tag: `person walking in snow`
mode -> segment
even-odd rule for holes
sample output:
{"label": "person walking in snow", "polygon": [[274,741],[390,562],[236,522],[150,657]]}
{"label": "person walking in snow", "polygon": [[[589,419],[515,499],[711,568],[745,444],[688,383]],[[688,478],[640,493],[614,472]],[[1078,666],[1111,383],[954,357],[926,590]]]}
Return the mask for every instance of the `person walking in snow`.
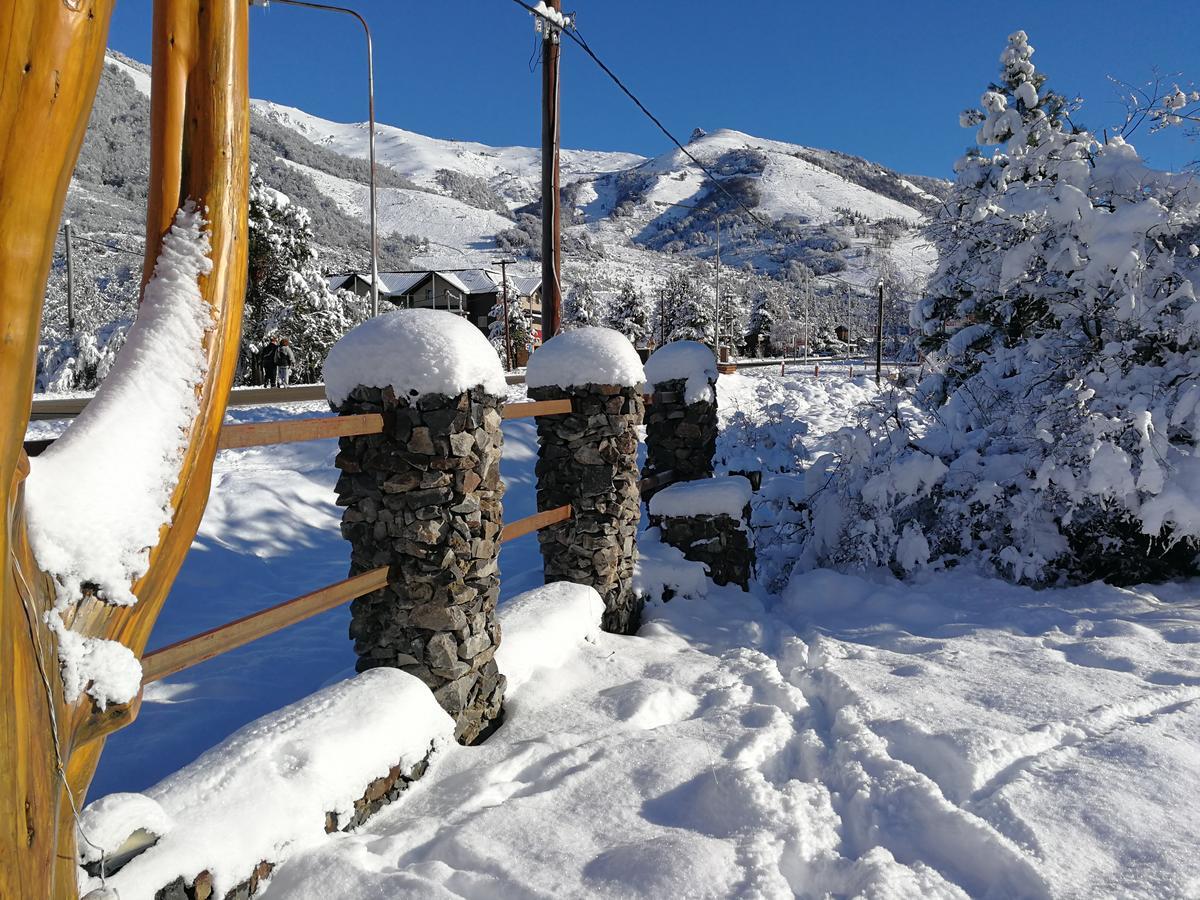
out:
{"label": "person walking in snow", "polygon": [[275,386],[282,387],[288,386],[290,371],[295,362],[295,357],[288,338],[283,338],[275,352],[275,362],[277,382]]}
{"label": "person walking in snow", "polygon": [[264,377],[264,383],[266,387],[272,387],[276,386],[276,355],[278,348],[277,339],[273,336],[260,352],[260,362]]}

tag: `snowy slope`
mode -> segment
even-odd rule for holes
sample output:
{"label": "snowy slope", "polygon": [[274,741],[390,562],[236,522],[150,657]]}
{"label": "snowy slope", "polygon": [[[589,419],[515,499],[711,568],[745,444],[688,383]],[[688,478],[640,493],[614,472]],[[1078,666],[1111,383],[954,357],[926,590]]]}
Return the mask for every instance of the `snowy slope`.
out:
{"label": "snowy slope", "polygon": [[[437,190],[436,173],[445,168],[489,181],[514,202],[524,203],[536,196],[540,168],[540,150],[526,147],[493,147],[476,142],[443,140],[376,122],[376,160],[420,184]],[[299,109],[261,100],[253,100],[252,107],[264,117],[290,128],[312,141],[347,156],[363,158],[368,157],[368,131],[366,123],[337,123],[307,113]],[[643,162],[643,157],[629,153],[563,149],[561,153],[562,179],[564,184],[576,177],[619,170]]]}
{"label": "snowy slope", "polygon": [[[752,150],[764,153],[767,159],[766,167],[757,182],[762,195],[757,210],[772,219],[788,215],[801,215],[818,222],[831,221],[838,207],[854,209],[874,219],[894,217],[917,223],[925,217],[920,210],[870,190],[844,177],[796,156],[804,148],[799,145],[763,139],[734,130],[722,129],[695,139],[688,144],[688,150],[706,165],[711,165],[731,151]],[[709,190],[707,179],[680,151],[674,150],[653,159],[639,167],[639,171],[656,177],[655,185],[645,194],[649,203],[695,202],[699,193]]]}
{"label": "snowy slope", "polygon": [[[383,187],[377,189],[377,213],[380,232],[416,236],[431,243],[469,252],[489,251],[494,249],[494,237],[497,232],[511,226],[511,221],[493,211],[476,208],[457,199],[425,191]],[[290,161],[284,161],[286,165],[305,173],[322,193],[331,198],[345,214],[367,221],[369,216],[369,188],[365,185]]]}

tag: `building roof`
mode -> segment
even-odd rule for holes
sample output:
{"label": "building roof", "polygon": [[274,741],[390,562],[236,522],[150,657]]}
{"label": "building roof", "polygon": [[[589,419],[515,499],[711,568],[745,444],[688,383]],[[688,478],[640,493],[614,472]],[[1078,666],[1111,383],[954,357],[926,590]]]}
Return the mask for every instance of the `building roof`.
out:
{"label": "building roof", "polygon": [[[435,274],[465,295],[495,294],[499,289],[500,272],[489,269],[476,268],[472,269],[446,269],[379,272],[381,293],[391,296],[398,296],[410,293],[430,277]],[[536,275],[527,277],[510,277],[510,282],[520,296],[528,296],[541,287],[541,277]],[[369,273],[348,273],[328,277],[329,287],[334,290],[344,286],[356,276],[368,284],[372,281]]]}
{"label": "building roof", "polygon": [[535,292],[541,288],[542,282],[540,275],[533,275],[535,276],[520,277],[513,279],[519,294],[523,296],[530,296]]}

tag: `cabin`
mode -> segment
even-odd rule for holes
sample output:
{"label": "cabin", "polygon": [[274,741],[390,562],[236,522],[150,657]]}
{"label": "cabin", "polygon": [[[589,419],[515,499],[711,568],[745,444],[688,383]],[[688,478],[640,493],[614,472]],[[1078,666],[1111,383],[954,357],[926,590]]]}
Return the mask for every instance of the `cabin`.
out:
{"label": "cabin", "polygon": [[[420,308],[443,309],[466,318],[487,334],[492,321],[491,313],[500,298],[501,274],[498,270],[475,268],[380,272],[379,298],[401,308]],[[542,315],[542,289],[540,276],[515,277],[510,275],[510,303],[521,302],[529,308],[534,327],[535,338],[540,342]],[[344,289],[364,297],[370,296],[371,279],[369,274],[351,272],[328,276],[328,284],[332,290]]]}

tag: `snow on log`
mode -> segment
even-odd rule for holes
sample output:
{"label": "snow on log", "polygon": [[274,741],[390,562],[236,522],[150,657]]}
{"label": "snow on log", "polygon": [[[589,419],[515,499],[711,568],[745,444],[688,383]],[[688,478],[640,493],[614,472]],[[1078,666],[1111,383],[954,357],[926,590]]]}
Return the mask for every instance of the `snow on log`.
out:
{"label": "snow on log", "polygon": [[150,549],[158,543],[160,529],[171,521],[170,499],[175,488],[189,428],[198,411],[197,390],[208,368],[202,340],[212,325],[211,311],[200,294],[198,278],[212,269],[203,215],[190,204],[177,213],[174,224],[163,240],[163,246],[134,323],[112,369],[93,398],[60,439],[30,462],[31,473],[26,483],[26,504],[30,541],[39,566],[57,579],[59,607],[79,599],[82,583],[93,583],[107,602],[127,605],[136,602],[129,586],[147,571]]}
{"label": "snow on log", "polygon": [[331,348],[323,372],[328,400],[335,407],[340,406],[356,386],[393,389],[397,396],[435,394],[455,396],[480,385],[489,394],[504,397],[507,390],[504,372],[497,353],[480,330],[464,318],[443,310],[407,309],[376,316],[352,329]]}
{"label": "snow on log", "polygon": [[717,361],[711,349],[704,344],[696,341],[673,341],[656,350],[649,358],[645,366],[647,384],[660,385],[668,381],[681,380],[686,382],[684,403],[689,404],[713,398],[711,385],[717,378]]}
{"label": "snow on log", "polygon": [[593,587],[566,582],[556,582],[519,595],[504,603],[499,609],[503,640],[496,651],[496,659],[507,680],[510,694],[539,670],[560,667],[576,653],[581,643],[596,639],[605,606],[599,594]]}
{"label": "snow on log", "polygon": [[590,384],[634,387],[643,383],[646,377],[639,357],[631,342],[623,335],[612,329],[588,326],[561,333],[550,339],[532,355],[527,366],[526,381],[528,388],[585,386]]}
{"label": "snow on log", "polygon": [[[422,682],[398,669],[376,668],[331,686],[249,724],[181,770],[146,791],[142,811],[159,811],[140,823],[128,797],[106,806],[107,797],[88,806],[83,816],[88,830],[119,844],[134,827],[165,828],[160,840],[107,880],[124,900],[151,900],[159,890],[181,876],[188,885],[203,871],[210,873],[214,896],[223,896],[265,861],[277,865],[288,857],[326,840],[326,814],[335,813],[339,821],[349,821],[366,787],[399,765],[403,774],[421,770],[432,749],[453,741],[454,724]],[[92,879],[84,888],[99,887],[99,879]]]}

